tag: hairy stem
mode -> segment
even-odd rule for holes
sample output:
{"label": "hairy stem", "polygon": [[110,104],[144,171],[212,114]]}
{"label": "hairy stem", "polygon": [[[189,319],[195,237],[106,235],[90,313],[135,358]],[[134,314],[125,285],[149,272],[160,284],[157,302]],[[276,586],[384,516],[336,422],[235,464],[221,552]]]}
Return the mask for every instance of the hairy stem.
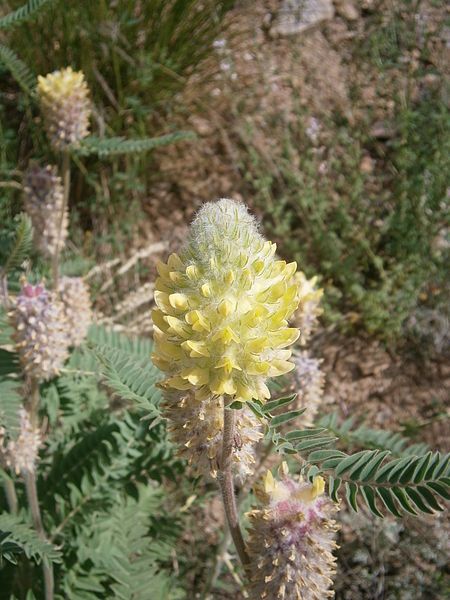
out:
{"label": "hairy stem", "polygon": [[[28,504],[31,512],[34,527],[41,538],[45,540],[47,539],[43,526],[38,497],[36,481],[36,476],[34,471],[28,471],[24,473],[25,486]],[[38,424],[38,412],[40,399],[39,392],[39,383],[37,379],[33,378],[29,381],[30,391],[29,414],[31,423],[35,428]],[[53,600],[54,596],[54,585],[53,568],[51,563],[47,563],[43,561],[42,563],[44,579],[45,596],[45,600]]]}
{"label": "hairy stem", "polygon": [[233,444],[235,425],[235,411],[224,406],[224,424],[222,452],[219,478],[225,512],[230,532],[239,557],[244,566],[249,564],[249,558],[246,551],[245,544],[240,527],[239,522],[235,496],[232,469],[232,462]]}
{"label": "hairy stem", "polygon": [[61,239],[65,215],[67,208],[70,189],[70,155],[68,151],[64,151],[63,155],[62,166],[63,192],[63,201],[59,217],[58,230],[58,235],[55,253],[52,260],[52,270],[53,288],[56,289],[59,277],[59,268],[61,249]]}

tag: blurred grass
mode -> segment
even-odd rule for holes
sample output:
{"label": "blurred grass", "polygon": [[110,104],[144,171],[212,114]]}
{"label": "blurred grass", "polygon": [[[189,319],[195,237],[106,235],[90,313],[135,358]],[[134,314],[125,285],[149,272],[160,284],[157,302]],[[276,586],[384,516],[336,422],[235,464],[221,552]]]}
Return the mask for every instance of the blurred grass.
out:
{"label": "blurred grass", "polygon": [[[19,24],[5,35],[4,43],[14,50],[36,76],[69,65],[84,72],[91,90],[94,103],[93,132],[100,136],[125,136],[129,139],[171,133],[171,115],[181,110],[179,93],[183,88],[187,78],[205,58],[211,54],[213,41],[222,29],[225,16],[232,6],[233,0],[147,0],[143,2],[127,0],[86,2],[54,0],[44,7],[32,21]],[[106,162],[95,158],[80,163],[72,185],[71,202],[77,214],[78,232],[92,230],[97,241],[115,247],[129,239],[142,215],[141,210],[146,191],[154,179],[151,157],[147,154],[115,158]],[[24,169],[30,157],[45,159],[52,154],[41,129],[39,113],[19,91],[4,69],[0,76],[6,83],[0,96],[0,147],[0,170]],[[23,1],[10,2],[10,10],[19,7]]]}

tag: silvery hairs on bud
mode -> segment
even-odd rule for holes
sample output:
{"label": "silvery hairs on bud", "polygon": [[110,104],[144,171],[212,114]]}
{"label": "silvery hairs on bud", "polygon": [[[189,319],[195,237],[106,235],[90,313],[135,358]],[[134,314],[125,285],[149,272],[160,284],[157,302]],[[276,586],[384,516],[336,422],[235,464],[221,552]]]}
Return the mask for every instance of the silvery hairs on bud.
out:
{"label": "silvery hairs on bud", "polygon": [[61,178],[57,174],[56,166],[47,165],[44,169],[37,165],[31,165],[25,175],[24,184],[24,206],[26,213],[30,216],[33,227],[34,242],[37,250],[45,257],[52,258],[64,247],[68,234],[68,214],[67,209],[61,219],[64,194]]}
{"label": "silvery hairs on bud", "polygon": [[10,314],[11,319],[15,332],[14,336],[22,368],[27,376],[41,381],[47,380],[58,374],[68,356],[69,340],[67,329],[67,321],[64,316],[63,306],[43,284],[33,285],[26,282],[16,298],[14,307]]}

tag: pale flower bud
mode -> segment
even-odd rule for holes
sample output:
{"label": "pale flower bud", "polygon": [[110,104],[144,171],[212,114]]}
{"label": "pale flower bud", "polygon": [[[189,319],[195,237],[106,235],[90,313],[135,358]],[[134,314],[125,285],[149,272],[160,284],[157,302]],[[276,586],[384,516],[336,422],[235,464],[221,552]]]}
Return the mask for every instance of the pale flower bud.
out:
{"label": "pale flower bud", "polygon": [[58,283],[58,294],[63,306],[64,314],[67,324],[67,329],[70,345],[75,347],[80,345],[84,340],[92,321],[92,311],[89,290],[81,277],[62,277]]}
{"label": "pale flower bud", "polygon": [[251,600],[320,600],[333,597],[334,593],[330,588],[335,570],[335,558],[332,553],[337,546],[334,539],[337,526],[332,517],[338,508],[324,494],[324,481],[322,477],[316,477],[313,483],[296,481],[288,476],[285,462],[281,469],[281,480],[275,481],[269,470],[258,495],[264,506],[253,510],[249,514],[251,526],[248,543],[248,551],[251,562],[249,569]]}
{"label": "pale flower bud", "polygon": [[313,358],[309,356],[308,352],[305,351],[294,354],[293,361],[294,359],[295,367],[293,374],[296,386],[295,389],[298,394],[298,398],[297,403],[299,408],[307,408],[300,418],[303,427],[312,426],[323,399],[325,376],[320,367],[322,360]]}
{"label": "pale flower bud", "polygon": [[20,418],[20,432],[16,440],[10,439],[3,451],[7,465],[18,474],[23,474],[29,472],[34,472],[38,456],[38,450],[42,443],[40,431],[32,426],[27,411],[22,407],[19,412]]}
{"label": "pale flower bud", "polygon": [[300,336],[299,341],[301,345],[306,345],[318,323],[318,318],[324,311],[320,308],[320,304],[323,294],[323,289],[316,287],[317,275],[308,280],[303,272],[297,272],[294,279],[298,287],[299,303],[298,308],[295,312],[293,318],[293,322],[300,330]]}
{"label": "pale flower bud", "polygon": [[91,111],[91,106],[89,98],[89,90],[82,71],[76,72],[70,67],[43,76],[39,76],[37,89],[48,137],[53,147],[59,150],[63,150],[69,146],[77,144],[89,134],[89,119]]}
{"label": "pale flower bud", "polygon": [[64,195],[61,179],[57,174],[56,167],[48,165],[44,169],[34,164],[25,174],[24,189],[25,193],[24,206],[26,213],[30,216],[33,227],[34,242],[37,249],[44,257],[53,257],[64,247],[68,232],[68,215],[67,210],[61,216]]}
{"label": "pale flower bud", "polygon": [[155,346],[154,363],[168,375],[163,385],[168,389],[193,390],[198,401],[205,400],[212,396],[231,396],[240,401],[255,399],[263,401],[271,397],[265,380],[289,372],[294,366],[288,359],[292,356],[290,347],[299,336],[298,329],[288,327],[288,320],[296,309],[298,286],[292,281],[297,264],[275,259],[276,245],[264,240],[258,231],[256,223],[243,204],[226,199],[203,205],[193,223],[188,240],[180,255],[172,254],[166,264],[160,263],[158,269],[160,277],[156,281],[155,301],[158,308],[153,311]]}
{"label": "pale flower bud", "polygon": [[47,380],[58,374],[68,356],[69,342],[67,332],[67,323],[65,319],[61,303],[53,298],[52,294],[46,290],[43,284],[33,285],[29,283],[25,283],[16,299],[15,305],[10,314],[15,332],[15,339],[18,353],[23,370],[30,377],[39,380]]}
{"label": "pale flower bud", "polygon": [[[163,405],[163,414],[168,420],[168,427],[172,438],[179,448],[179,455],[187,460],[196,475],[209,475],[214,478],[217,476],[222,449],[224,417],[223,397],[218,396],[201,401],[197,401],[192,391],[180,392],[165,392],[165,401]],[[251,410],[244,406],[241,410],[237,410],[236,429],[233,441],[232,468],[237,481],[242,483],[249,475],[253,474],[255,462],[255,445],[263,436],[260,423]]]}

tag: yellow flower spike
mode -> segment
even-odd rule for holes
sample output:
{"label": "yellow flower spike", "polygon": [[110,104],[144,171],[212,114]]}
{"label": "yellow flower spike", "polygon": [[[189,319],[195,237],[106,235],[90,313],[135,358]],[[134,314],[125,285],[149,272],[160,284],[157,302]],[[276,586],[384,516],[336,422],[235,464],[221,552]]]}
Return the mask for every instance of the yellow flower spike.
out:
{"label": "yellow flower spike", "polygon": [[[278,376],[290,370],[290,353],[285,349],[294,343],[299,334],[297,330],[288,327],[288,321],[296,308],[298,285],[292,280],[296,264],[275,259],[276,245],[262,238],[255,221],[243,204],[225,199],[203,205],[195,218],[185,245],[179,254],[171,254],[166,266],[158,265],[159,278],[156,284],[155,300],[158,310],[154,312],[155,332],[155,357],[160,356],[167,374],[166,388],[185,389],[186,382],[191,384],[194,397],[202,401],[213,395],[227,394],[245,402],[252,399],[264,401],[271,396],[265,382],[268,376]],[[164,350],[163,338],[180,348],[180,358],[171,358]],[[168,361],[171,368],[167,373]]]}
{"label": "yellow flower spike", "polygon": [[58,150],[64,150],[70,146],[76,146],[89,134],[89,120],[91,112],[91,104],[89,98],[89,90],[82,71],[74,72],[70,66],[44,76],[38,76],[37,93],[47,134],[52,146]]}

